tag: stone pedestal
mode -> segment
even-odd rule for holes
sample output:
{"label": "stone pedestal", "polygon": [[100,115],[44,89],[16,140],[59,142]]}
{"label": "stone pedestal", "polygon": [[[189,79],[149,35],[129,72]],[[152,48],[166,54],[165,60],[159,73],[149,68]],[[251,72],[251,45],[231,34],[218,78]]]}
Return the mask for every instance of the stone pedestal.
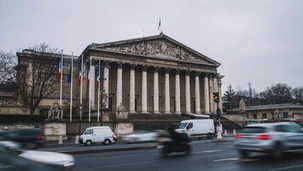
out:
{"label": "stone pedestal", "polygon": [[116,124],[115,128],[115,132],[118,136],[122,136],[124,135],[133,133],[133,123],[119,123],[117,124]]}
{"label": "stone pedestal", "polygon": [[66,129],[67,131],[66,123],[59,123],[53,122],[51,123],[45,123],[44,130],[45,136],[47,141],[59,140],[59,138],[61,135],[63,140],[67,140],[68,138],[67,139]]}

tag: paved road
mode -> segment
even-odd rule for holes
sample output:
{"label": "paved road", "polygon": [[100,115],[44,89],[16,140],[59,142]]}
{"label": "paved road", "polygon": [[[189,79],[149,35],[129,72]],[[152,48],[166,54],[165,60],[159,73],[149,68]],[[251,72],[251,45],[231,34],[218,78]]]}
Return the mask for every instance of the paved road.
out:
{"label": "paved road", "polygon": [[303,170],[303,153],[288,156],[282,160],[278,161],[273,160],[270,156],[258,155],[256,154],[247,159],[241,159],[234,148],[233,142],[223,142],[219,143],[193,143],[193,152],[189,156],[182,153],[175,153],[168,157],[163,158],[156,149],[133,150],[120,152],[94,153],[86,154],[74,154],[76,161],[76,171],[91,171],[95,170],[110,171],[137,171],[141,170],[148,171],[185,171],[189,170],[194,171],[254,171],[278,171],[282,170],[293,171]]}
{"label": "paved road", "polygon": [[[118,142],[114,144],[106,145],[98,144],[94,144],[91,146],[85,146],[82,144],[75,144],[74,141],[70,141],[60,145],[59,145],[55,143],[57,142],[49,143],[44,147],[37,149],[39,150],[48,151],[61,152],[71,154],[95,153],[114,151],[139,150],[137,149],[155,149],[158,143],[154,142],[146,143],[141,143],[123,144],[125,143]],[[213,143],[217,141],[216,139],[208,140],[209,139],[205,139],[197,140],[199,139],[194,139],[193,141],[192,139],[192,144],[211,143]],[[228,137],[223,137],[225,138],[221,141],[233,141],[234,137],[230,136]]]}

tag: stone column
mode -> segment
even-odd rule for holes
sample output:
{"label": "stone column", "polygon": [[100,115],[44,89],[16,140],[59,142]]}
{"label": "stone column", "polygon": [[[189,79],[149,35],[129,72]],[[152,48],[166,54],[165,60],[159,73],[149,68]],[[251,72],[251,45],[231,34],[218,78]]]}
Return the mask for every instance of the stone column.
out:
{"label": "stone column", "polygon": [[159,68],[157,67],[155,67],[154,70],[154,77],[153,88],[154,92],[153,90],[154,95],[153,102],[154,103],[153,106],[154,104],[153,108],[154,108],[153,112],[157,114],[161,113],[159,111],[159,87],[158,72]]}
{"label": "stone column", "polygon": [[[110,67],[108,62],[105,62],[104,70],[104,74],[103,79],[104,77],[103,82],[103,88],[105,91],[108,97],[109,97],[109,71]],[[105,109],[106,108],[110,107],[108,105],[108,99],[106,100],[107,104],[105,105]]]}
{"label": "stone column", "polygon": [[213,112],[214,110],[214,106],[213,99],[214,101],[213,96],[213,76],[211,73],[209,76],[209,100],[210,104],[209,102],[210,106],[210,112]]}
{"label": "stone column", "polygon": [[95,90],[95,84],[96,86],[95,81],[95,65],[92,64],[91,67],[91,71],[90,86],[89,84],[90,88],[90,94],[91,92],[90,97],[92,110],[95,110],[96,109],[95,98],[96,91]]}
{"label": "stone column", "polygon": [[195,106],[196,110],[196,114],[201,114],[200,99],[200,84],[199,77],[200,73],[198,72],[196,72],[195,81],[195,99],[196,103]]}
{"label": "stone column", "polygon": [[[217,76],[214,76],[213,83],[213,87],[214,87],[213,91],[216,92],[218,92],[218,85],[217,80]],[[214,111],[213,111],[216,115],[216,111],[218,107],[216,102],[213,101],[214,105]]]}
{"label": "stone column", "polygon": [[208,75],[209,74],[205,73],[204,78],[204,91],[205,107],[205,114],[210,114],[210,110],[209,99],[209,86]]}
{"label": "stone column", "polygon": [[147,110],[147,67],[145,66],[143,66],[142,73],[142,109],[141,113],[148,113]]}
{"label": "stone column", "polygon": [[133,63],[130,67],[130,89],[129,104],[129,113],[136,113],[135,110],[135,66]]}
{"label": "stone column", "polygon": [[171,113],[170,110],[170,92],[169,77],[169,69],[166,69],[165,76],[165,113],[167,114]]}
{"label": "stone column", "polygon": [[117,95],[116,100],[117,104],[116,105],[118,110],[118,107],[121,103],[122,105],[122,63],[118,63],[117,76],[117,89],[116,94],[117,92],[116,97]]}
{"label": "stone column", "polygon": [[185,97],[186,103],[186,114],[190,114],[191,112],[191,103],[190,99],[191,101],[190,96],[190,71],[188,71],[186,72],[185,85],[185,95],[186,99]]}
{"label": "stone column", "polygon": [[175,74],[175,100],[176,110],[176,114],[181,114],[181,110],[180,95],[180,70],[177,70]]}

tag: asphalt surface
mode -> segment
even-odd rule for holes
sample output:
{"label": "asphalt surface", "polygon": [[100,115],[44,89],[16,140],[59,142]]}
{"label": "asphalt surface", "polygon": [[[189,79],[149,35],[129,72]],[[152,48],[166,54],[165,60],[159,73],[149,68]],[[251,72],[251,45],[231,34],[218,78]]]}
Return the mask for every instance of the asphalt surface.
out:
{"label": "asphalt surface", "polygon": [[[71,139],[64,141],[63,140],[63,144],[58,144],[58,141],[48,142],[47,142],[46,146],[40,148],[37,150],[49,151],[65,153],[70,154],[76,154],[97,153],[107,152],[118,151],[139,150],[144,149],[156,149],[157,145],[158,145],[157,142],[132,143],[130,143],[126,144],[119,141],[113,144],[107,145],[98,144],[94,144],[90,146],[86,146],[83,144],[76,144],[75,139],[71,138]],[[221,139],[200,139],[202,140],[195,139],[191,140],[192,145],[193,144],[210,143],[218,143],[223,142],[234,141],[235,139],[231,134],[230,136],[226,136]]]}

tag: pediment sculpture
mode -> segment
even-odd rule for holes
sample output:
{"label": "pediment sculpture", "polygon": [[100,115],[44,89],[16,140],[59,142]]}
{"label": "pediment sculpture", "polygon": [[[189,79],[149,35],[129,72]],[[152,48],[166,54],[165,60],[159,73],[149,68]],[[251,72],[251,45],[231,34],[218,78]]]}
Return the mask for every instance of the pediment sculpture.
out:
{"label": "pediment sculpture", "polygon": [[106,50],[116,51],[119,52],[123,52],[142,55],[155,56],[165,58],[169,58],[188,61],[193,62],[197,62],[205,64],[211,64],[211,63],[207,61],[196,55],[186,51],[182,48],[179,46],[173,45],[159,40],[155,40],[153,41],[136,43],[130,44],[105,47]]}

